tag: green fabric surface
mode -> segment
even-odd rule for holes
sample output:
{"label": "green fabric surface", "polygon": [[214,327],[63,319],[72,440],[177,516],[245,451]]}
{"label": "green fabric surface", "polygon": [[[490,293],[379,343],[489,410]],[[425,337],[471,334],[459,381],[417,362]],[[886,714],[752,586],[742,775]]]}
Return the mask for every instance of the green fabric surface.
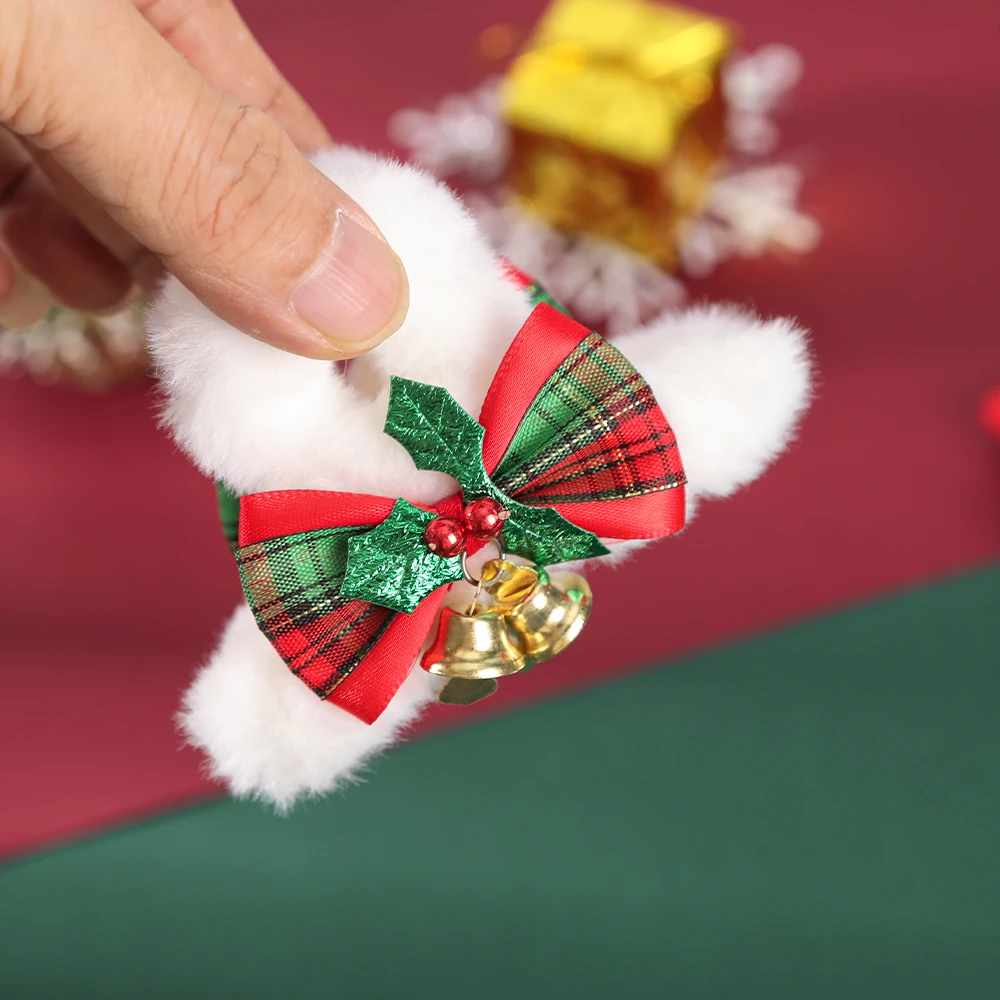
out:
{"label": "green fabric surface", "polygon": [[677,998],[992,998],[1000,995],[1000,797],[997,792],[1000,619],[1000,570],[993,569],[782,632],[400,748],[377,764],[369,782],[279,820],[252,804],[219,802],[15,863],[0,871],[0,997]]}

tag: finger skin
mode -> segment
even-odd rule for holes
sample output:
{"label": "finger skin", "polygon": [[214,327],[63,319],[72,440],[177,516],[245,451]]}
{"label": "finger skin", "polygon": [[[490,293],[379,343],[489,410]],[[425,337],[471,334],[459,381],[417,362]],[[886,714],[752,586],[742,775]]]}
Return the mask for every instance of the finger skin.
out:
{"label": "finger skin", "polygon": [[163,278],[164,270],[160,259],[111,218],[104,206],[46,151],[37,149],[22,139],[23,145],[38,167],[45,175],[59,200],[110,255],[122,264],[140,286],[148,291],[155,289]]}
{"label": "finger skin", "polygon": [[10,259],[5,253],[0,252],[0,305],[3,302],[13,287],[15,279],[14,269]]}
{"label": "finger skin", "polygon": [[86,311],[100,311],[110,309],[122,302],[132,284],[132,276],[124,265],[105,250],[48,191],[35,198],[25,197],[20,204],[0,213],[0,233],[6,246],[17,261],[44,284],[58,304]]}
{"label": "finger skin", "polygon": [[48,291],[36,278],[10,260],[5,258],[0,270],[0,287],[2,291],[0,298],[0,326],[15,330],[27,329],[47,316],[51,303]]}
{"label": "finger skin", "polygon": [[215,87],[265,112],[282,126],[299,149],[309,152],[331,143],[330,136],[316,115],[283,76],[250,32],[231,0],[133,0],[136,7],[165,40],[170,44]]}
{"label": "finger skin", "polygon": [[15,137],[0,128],[0,237],[7,251],[16,262],[42,282],[57,302],[72,308],[91,310],[109,309],[120,302],[133,282],[127,268],[100,245],[61,202],[40,170]]}
{"label": "finger skin", "polygon": [[[62,304],[81,309],[107,309],[117,304],[128,289],[118,260],[146,290],[154,289],[164,273],[156,258],[108,216],[102,205],[45,151],[23,147],[4,129],[0,135],[0,190],[7,188],[3,179],[34,160],[55,191],[40,193],[37,204],[27,205],[23,200],[7,225],[0,228],[19,263],[40,278]],[[137,9],[211,84],[272,116],[301,150],[310,150],[330,144],[331,138],[314,113],[274,66],[229,0],[133,0]],[[69,218],[73,215],[108,252],[101,252]],[[51,202],[58,197],[68,211],[60,211]]]}
{"label": "finger skin", "polygon": [[[285,349],[313,357],[334,358],[361,354],[398,328],[406,311],[406,283],[399,261],[383,242],[363,247],[364,266],[379,278],[361,286],[362,297],[344,292],[344,275],[329,284],[336,307],[326,316],[303,290],[348,255],[334,237],[339,232],[376,231],[371,221],[351,200],[306,161],[287,134],[267,115],[214,89],[124,0],[6,0],[0,6],[0,120],[52,157],[109,209],[110,216],[152,252],[218,315],[242,330]],[[115,60],[93,60],[93,52],[116,52]],[[354,235],[343,247],[357,248],[361,241]],[[308,302],[310,323],[298,313]]]}

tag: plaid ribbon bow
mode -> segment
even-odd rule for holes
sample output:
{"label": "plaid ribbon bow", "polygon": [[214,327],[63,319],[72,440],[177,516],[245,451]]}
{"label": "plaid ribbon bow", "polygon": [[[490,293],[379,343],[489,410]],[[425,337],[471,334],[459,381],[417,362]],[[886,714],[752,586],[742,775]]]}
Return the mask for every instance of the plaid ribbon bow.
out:
{"label": "plaid ribbon bow", "polygon": [[[438,514],[460,518],[466,500],[492,495],[512,512],[503,532],[504,549],[543,565],[607,553],[598,539],[648,539],[670,535],[684,526],[684,476],[674,436],[645,380],[614,347],[567,316],[527,277],[515,271],[511,277],[531,292],[536,306],[501,362],[476,423],[443,389],[394,378],[386,430],[408,448],[418,467],[451,473],[463,489],[431,508],[378,496],[311,490],[265,492],[240,497],[235,553],[246,597],[260,627],[295,675],[315,692],[369,724],[378,718],[410,671],[451,583],[461,578],[461,562],[430,553],[422,539],[426,524]],[[470,553],[483,544],[470,541]]]}

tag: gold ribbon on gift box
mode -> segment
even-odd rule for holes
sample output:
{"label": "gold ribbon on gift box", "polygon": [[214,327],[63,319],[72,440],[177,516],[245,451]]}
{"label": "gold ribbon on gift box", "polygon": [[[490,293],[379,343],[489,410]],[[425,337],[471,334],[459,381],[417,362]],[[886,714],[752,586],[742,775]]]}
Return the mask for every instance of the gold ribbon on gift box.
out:
{"label": "gold ribbon on gift box", "polygon": [[639,0],[555,0],[503,81],[502,111],[514,137],[511,177],[513,187],[523,200],[554,224],[608,234],[656,258],[669,257],[670,233],[679,216],[696,208],[722,141],[722,100],[718,84],[720,65],[732,47],[736,31],[727,23],[687,9]]}

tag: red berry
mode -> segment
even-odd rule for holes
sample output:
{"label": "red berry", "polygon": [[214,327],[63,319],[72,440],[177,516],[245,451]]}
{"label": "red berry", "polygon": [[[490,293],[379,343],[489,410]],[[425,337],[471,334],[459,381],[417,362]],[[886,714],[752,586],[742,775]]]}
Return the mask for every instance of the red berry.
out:
{"label": "red berry", "polygon": [[458,555],[464,551],[466,542],[465,530],[459,520],[441,515],[434,518],[427,526],[425,533],[425,538],[429,549],[436,554],[444,558],[450,558]]}
{"label": "red berry", "polygon": [[468,535],[480,541],[486,541],[497,538],[503,529],[504,521],[504,511],[496,501],[490,498],[482,498],[470,502],[464,507],[463,519],[465,530]]}

